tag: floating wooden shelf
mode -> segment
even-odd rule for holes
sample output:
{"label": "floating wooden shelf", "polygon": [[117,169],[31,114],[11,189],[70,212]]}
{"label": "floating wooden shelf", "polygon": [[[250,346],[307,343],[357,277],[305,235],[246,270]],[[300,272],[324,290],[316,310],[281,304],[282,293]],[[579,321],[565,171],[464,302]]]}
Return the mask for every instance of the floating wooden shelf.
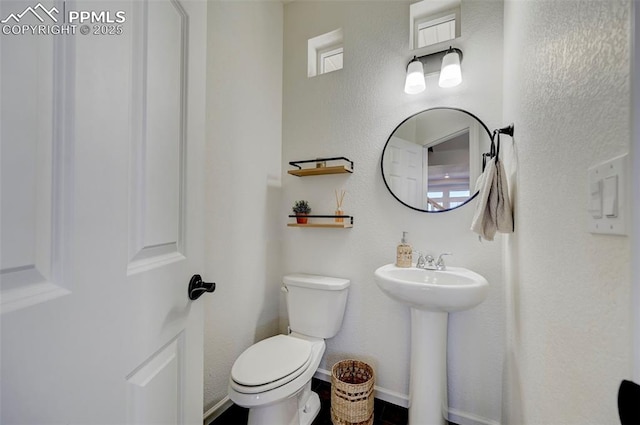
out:
{"label": "floating wooden shelf", "polygon": [[[289,174],[300,177],[320,175],[335,174],[353,173],[354,166],[354,162],[345,157],[334,157],[332,158],[319,158],[311,160],[296,161],[288,162],[292,166],[297,167],[297,169],[288,171]],[[333,161],[343,161],[347,164],[327,166],[326,163]],[[308,164],[310,163],[314,165],[321,164],[323,165],[319,167],[302,168],[300,164]]]}
{"label": "floating wooden shelf", "polygon": [[[306,217],[309,219],[325,219],[334,220],[337,218],[342,218],[343,222],[328,221],[320,222],[313,222],[305,224],[291,223],[286,224],[289,227],[305,227],[328,228],[353,228],[353,223],[354,217],[346,215],[307,215]],[[289,215],[289,218],[296,218],[296,215]]]}
{"label": "floating wooden shelf", "polygon": [[288,170],[288,173],[299,177],[319,175],[333,174],[354,173],[349,167],[342,165],[341,166],[337,166],[314,168],[301,169],[293,170]]}
{"label": "floating wooden shelf", "polygon": [[327,228],[352,228],[354,224],[348,223],[310,223],[304,224],[290,223],[286,226],[293,227],[304,227]]}

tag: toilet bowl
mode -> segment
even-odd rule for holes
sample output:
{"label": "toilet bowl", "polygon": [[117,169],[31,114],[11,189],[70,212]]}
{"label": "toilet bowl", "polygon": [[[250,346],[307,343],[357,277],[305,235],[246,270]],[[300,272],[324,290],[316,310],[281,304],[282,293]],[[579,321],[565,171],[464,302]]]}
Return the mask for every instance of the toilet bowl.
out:
{"label": "toilet bowl", "polygon": [[285,276],[283,280],[283,290],[286,294],[291,333],[287,335],[277,335],[258,342],[247,349],[240,355],[233,365],[229,382],[228,393],[231,400],[238,405],[249,408],[249,425],[309,425],[317,415],[320,409],[319,395],[311,391],[311,380],[319,365],[326,347],[324,339],[333,337],[340,329],[345,309],[349,280],[312,275],[297,274]]}
{"label": "toilet bowl", "polygon": [[[229,387],[229,395],[234,403],[250,409],[250,417],[249,424],[279,424],[294,425],[310,423],[317,414],[320,408],[319,397],[310,391],[311,379],[318,367],[325,349],[324,339],[312,339],[301,335],[291,334],[289,335],[278,335],[259,342],[248,349],[237,359],[233,367]],[[289,368],[281,368],[284,361],[289,361]],[[310,417],[308,421],[302,419],[306,416]],[[296,412],[298,417],[296,422]]]}

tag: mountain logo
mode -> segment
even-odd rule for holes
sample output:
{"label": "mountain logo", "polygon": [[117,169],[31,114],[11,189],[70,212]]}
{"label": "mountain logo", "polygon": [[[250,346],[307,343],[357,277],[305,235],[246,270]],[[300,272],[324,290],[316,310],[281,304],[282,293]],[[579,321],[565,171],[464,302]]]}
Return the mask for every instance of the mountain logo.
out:
{"label": "mountain logo", "polygon": [[16,23],[19,23],[22,18],[29,13],[34,16],[42,23],[46,22],[43,17],[49,17],[53,22],[57,23],[58,21],[54,13],[57,14],[59,13],[58,9],[55,7],[48,9],[39,3],[34,7],[28,6],[23,12],[16,14],[12,13],[4,19],[0,21],[0,23],[5,24],[12,20]]}

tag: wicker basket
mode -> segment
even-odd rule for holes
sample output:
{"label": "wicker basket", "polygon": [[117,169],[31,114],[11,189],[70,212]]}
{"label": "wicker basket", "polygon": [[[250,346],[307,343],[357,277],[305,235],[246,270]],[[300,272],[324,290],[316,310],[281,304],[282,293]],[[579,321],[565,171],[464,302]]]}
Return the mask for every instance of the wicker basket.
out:
{"label": "wicker basket", "polygon": [[331,417],[333,425],[373,425],[374,399],[373,395],[375,375],[372,367],[365,363],[357,360],[343,360],[333,365],[331,380],[332,384],[331,401]]}

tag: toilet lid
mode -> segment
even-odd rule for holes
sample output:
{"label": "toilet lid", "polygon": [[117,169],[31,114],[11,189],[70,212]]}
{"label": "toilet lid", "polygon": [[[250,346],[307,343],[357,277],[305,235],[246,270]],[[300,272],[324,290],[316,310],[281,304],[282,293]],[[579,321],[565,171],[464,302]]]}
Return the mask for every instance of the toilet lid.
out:
{"label": "toilet lid", "polygon": [[283,378],[295,372],[308,362],[311,356],[311,343],[301,339],[283,335],[278,335],[259,342],[245,350],[234,363],[231,373],[232,379],[239,384],[247,386],[260,386]]}

